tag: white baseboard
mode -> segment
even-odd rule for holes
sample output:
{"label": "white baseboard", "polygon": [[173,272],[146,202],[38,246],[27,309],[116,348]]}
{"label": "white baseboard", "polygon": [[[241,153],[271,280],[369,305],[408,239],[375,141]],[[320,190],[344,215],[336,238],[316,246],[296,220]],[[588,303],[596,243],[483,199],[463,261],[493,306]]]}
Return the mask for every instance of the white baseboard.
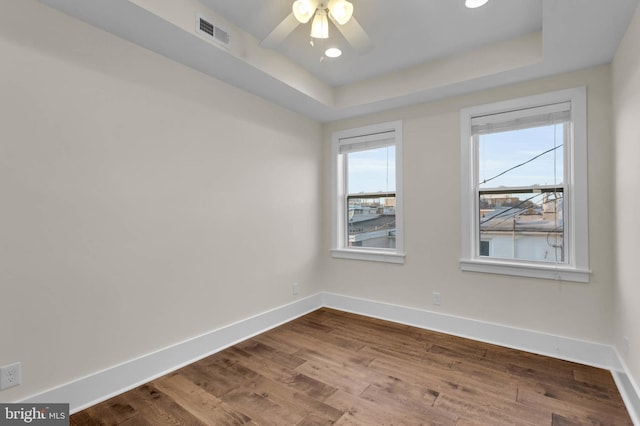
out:
{"label": "white baseboard", "polygon": [[330,293],[324,293],[323,298],[324,305],[340,310],[364,315],[471,339],[575,362],[607,369],[620,369],[621,365],[615,352],[611,346],[537,332],[491,323],[407,307]]}
{"label": "white baseboard", "polygon": [[612,374],[621,395],[633,421],[634,425],[640,426],[640,387],[633,379],[629,372],[628,368],[624,362],[622,357],[616,352],[618,355],[623,368],[617,371],[612,369]]}
{"label": "white baseboard", "polygon": [[322,295],[315,295],[271,310],[166,348],[79,379],[25,399],[21,402],[40,403],[70,403],[70,413],[77,412],[185,366],[263,332],[320,308],[322,304]]}
{"label": "white baseboard", "polygon": [[391,321],[458,336],[611,370],[633,420],[636,425],[640,426],[640,391],[618,354],[612,346],[543,333],[423,310],[331,293],[323,292],[271,310],[172,346],[71,382],[28,398],[22,402],[47,403],[69,403],[71,412],[76,412],[138,386],[270,329],[322,307],[326,307]]}
{"label": "white baseboard", "polygon": [[423,310],[331,293],[323,293],[323,305],[327,307],[399,323],[502,346],[611,370],[611,371],[635,426],[640,426],[640,389],[635,383],[626,366],[613,346],[543,333]]}

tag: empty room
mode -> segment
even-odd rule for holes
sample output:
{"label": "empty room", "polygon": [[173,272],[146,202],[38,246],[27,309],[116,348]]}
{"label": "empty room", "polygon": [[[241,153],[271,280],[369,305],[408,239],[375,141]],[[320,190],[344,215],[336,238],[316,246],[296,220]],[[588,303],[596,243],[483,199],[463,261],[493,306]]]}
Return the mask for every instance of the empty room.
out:
{"label": "empty room", "polygon": [[242,0],[0,0],[0,424],[145,425],[379,425],[640,425],[640,299],[638,191],[640,184],[640,9],[638,0]]}

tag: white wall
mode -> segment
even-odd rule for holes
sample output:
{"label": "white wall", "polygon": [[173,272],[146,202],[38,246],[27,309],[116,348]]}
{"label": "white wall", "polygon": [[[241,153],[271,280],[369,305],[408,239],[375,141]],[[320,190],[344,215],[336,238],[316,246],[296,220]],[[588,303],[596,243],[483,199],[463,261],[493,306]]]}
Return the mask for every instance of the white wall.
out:
{"label": "white wall", "polygon": [[[398,265],[330,258],[330,212],[325,208],[324,259],[324,283],[327,291],[527,329],[607,344],[611,342],[613,269],[612,144],[610,66],[595,68],[440,101],[334,123],[325,128],[325,171],[330,170],[330,140],[332,131],[401,119],[404,124],[404,195],[406,264]],[[460,271],[460,147],[459,112],[460,108],[583,85],[588,86],[589,142],[589,183],[591,282],[586,284],[494,275]],[[325,203],[329,206],[331,175],[325,176]],[[442,305],[438,307],[431,304],[433,291],[442,293]]]}
{"label": "white wall", "polygon": [[291,283],[301,283],[300,298],[318,291],[316,276],[320,249],[321,125],[68,17],[32,0],[0,0],[0,289],[0,365],[22,361],[23,385],[1,393],[1,401],[14,401],[291,301]]}
{"label": "white wall", "polygon": [[[640,129],[639,125],[640,111],[640,8],[638,8],[616,55],[613,65],[613,99],[615,139],[615,161],[616,237],[615,241],[616,261],[615,268],[617,275],[615,293],[614,317],[615,343],[636,383],[640,385],[640,270],[638,266],[640,248],[640,163]],[[623,340],[624,336],[629,337],[629,352],[625,353]]]}
{"label": "white wall", "polygon": [[[331,124],[323,126],[288,111],[65,16],[33,0],[0,0],[0,117],[0,304],[0,365],[23,362],[23,385],[0,394],[0,401],[17,400],[289,302],[292,282],[302,283],[300,298],[322,290],[597,342],[621,344],[623,334],[631,338],[631,354],[625,358],[636,378],[640,377],[637,273],[633,267],[639,234],[634,212],[639,211],[634,183],[640,179],[637,165],[639,133],[633,124],[640,111],[639,20],[637,15],[613,65],[617,167],[614,172],[610,66],[605,66]],[[460,272],[460,173],[459,108],[582,85],[588,85],[591,283],[583,284]],[[330,136],[332,131],[399,119],[404,121],[406,265],[395,265],[330,258]],[[430,305],[433,290],[442,293],[441,307]],[[619,274],[614,314],[614,270]],[[615,175],[617,215],[612,210]],[[619,223],[614,246],[614,218]]]}

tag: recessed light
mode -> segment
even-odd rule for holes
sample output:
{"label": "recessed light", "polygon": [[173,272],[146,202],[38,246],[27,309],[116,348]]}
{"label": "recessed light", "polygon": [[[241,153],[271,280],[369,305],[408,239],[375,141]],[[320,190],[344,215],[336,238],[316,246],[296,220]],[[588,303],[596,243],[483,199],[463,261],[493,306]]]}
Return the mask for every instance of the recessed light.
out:
{"label": "recessed light", "polygon": [[330,58],[336,58],[342,55],[342,51],[338,48],[329,48],[325,51],[325,55]]}
{"label": "recessed light", "polygon": [[466,7],[469,8],[476,8],[480,7],[484,5],[489,1],[487,0],[466,0],[465,3]]}

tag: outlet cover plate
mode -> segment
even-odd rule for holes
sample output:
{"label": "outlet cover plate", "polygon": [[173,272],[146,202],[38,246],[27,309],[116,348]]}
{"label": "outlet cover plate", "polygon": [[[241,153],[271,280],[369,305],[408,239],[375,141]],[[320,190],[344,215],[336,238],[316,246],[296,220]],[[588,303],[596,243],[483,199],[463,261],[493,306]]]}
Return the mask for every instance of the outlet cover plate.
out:
{"label": "outlet cover plate", "polygon": [[21,384],[21,363],[18,362],[13,364],[2,367],[0,367],[0,390],[7,389]]}

